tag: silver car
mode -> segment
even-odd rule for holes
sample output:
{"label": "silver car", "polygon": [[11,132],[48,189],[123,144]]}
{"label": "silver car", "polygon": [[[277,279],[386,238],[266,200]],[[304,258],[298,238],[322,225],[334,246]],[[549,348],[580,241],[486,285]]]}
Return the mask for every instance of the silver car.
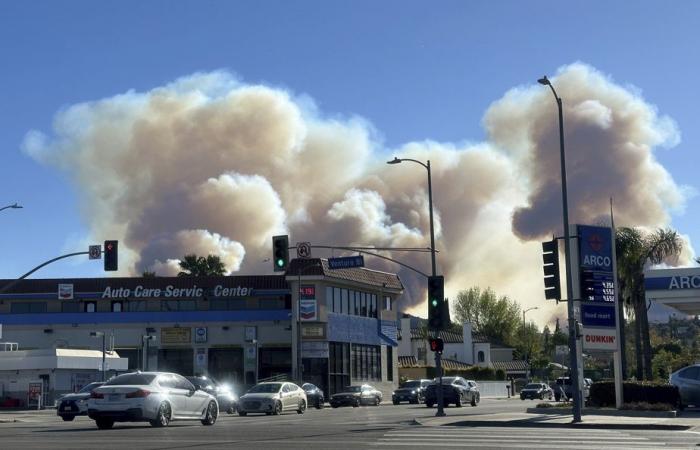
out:
{"label": "silver car", "polygon": [[200,420],[203,425],[212,425],[217,421],[219,409],[216,398],[204,391],[198,390],[186,379],[178,374],[162,372],[136,372],[116,376],[100,387],[93,390],[88,401],[88,416],[95,421],[98,429],[109,429],[117,422],[148,422],[155,427],[166,427],[172,420]]}
{"label": "silver car", "polygon": [[264,413],[268,415],[278,415],[285,411],[295,411],[299,414],[303,414],[307,406],[307,397],[305,391],[295,384],[288,382],[264,382],[256,385],[252,388],[244,395],[240,397],[238,405],[238,411],[239,415],[244,416],[250,413]]}
{"label": "silver car", "polygon": [[679,407],[682,408],[688,405],[700,406],[700,364],[693,365],[683,368],[671,374],[669,382],[678,388],[680,395],[680,403]]}

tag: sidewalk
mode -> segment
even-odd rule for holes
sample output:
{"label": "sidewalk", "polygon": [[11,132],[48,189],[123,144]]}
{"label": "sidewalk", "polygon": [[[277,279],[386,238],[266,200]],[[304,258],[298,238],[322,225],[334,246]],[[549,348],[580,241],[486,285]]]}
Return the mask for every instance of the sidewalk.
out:
{"label": "sidewalk", "polygon": [[31,418],[42,417],[56,415],[56,409],[54,408],[41,409],[43,410],[31,409],[0,409],[0,423],[14,423],[19,422],[32,421]]}
{"label": "sidewalk", "polygon": [[571,413],[557,414],[536,414],[522,413],[467,414],[451,414],[445,417],[435,417],[415,419],[416,424],[433,427],[442,426],[499,427],[535,427],[558,428],[590,428],[613,429],[633,429],[686,430],[696,427],[700,428],[700,420],[692,417],[662,418],[654,418],[592,415],[588,416],[584,415],[580,423],[572,424],[572,417]]}

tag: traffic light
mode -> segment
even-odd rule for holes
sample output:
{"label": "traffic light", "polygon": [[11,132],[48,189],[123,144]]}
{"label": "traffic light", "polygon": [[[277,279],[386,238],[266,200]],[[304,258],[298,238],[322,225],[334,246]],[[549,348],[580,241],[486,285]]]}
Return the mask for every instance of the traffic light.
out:
{"label": "traffic light", "polygon": [[429,329],[434,330],[440,330],[447,326],[445,322],[444,287],[444,276],[430,276],[428,279],[428,321]]}
{"label": "traffic light", "polygon": [[273,236],[273,263],[275,272],[280,271],[286,271],[289,261],[289,242],[288,235],[279,235],[277,236]]}
{"label": "traffic light", "polygon": [[443,339],[439,338],[430,338],[429,340],[430,350],[434,352],[442,353],[444,349],[444,343]]}
{"label": "traffic light", "polygon": [[560,276],[559,269],[559,260],[558,241],[554,239],[551,241],[543,242],[542,247],[543,251],[545,298],[549,300],[553,299],[560,300],[561,298]]}
{"label": "traffic light", "polygon": [[104,243],[104,271],[118,271],[118,240],[105,240]]}

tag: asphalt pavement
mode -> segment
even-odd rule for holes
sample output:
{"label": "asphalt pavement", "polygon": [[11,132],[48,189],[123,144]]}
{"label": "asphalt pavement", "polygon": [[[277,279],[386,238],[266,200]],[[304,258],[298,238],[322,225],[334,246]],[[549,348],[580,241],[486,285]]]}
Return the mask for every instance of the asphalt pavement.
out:
{"label": "asphalt pavement", "polygon": [[[418,405],[383,405],[376,407],[311,409],[304,414],[288,413],[280,416],[250,415],[246,417],[222,415],[213,427],[204,427],[198,422],[174,422],[167,428],[159,429],[138,423],[115,424],[112,430],[98,430],[93,421],[85,417],[78,417],[74,422],[63,422],[53,411],[5,413],[0,414],[0,420],[17,420],[17,422],[0,423],[0,449],[126,449],[130,450],[243,448],[248,449],[356,449],[377,447],[400,448],[562,448],[571,449],[636,448],[695,448],[700,442],[700,431],[690,428],[686,430],[610,429],[573,429],[546,427],[513,427],[505,418],[520,417],[531,402],[522,402],[518,399],[483,399],[478,407],[446,408],[447,418],[435,418],[435,410]],[[503,420],[488,421],[484,427],[484,419],[498,417]]]}

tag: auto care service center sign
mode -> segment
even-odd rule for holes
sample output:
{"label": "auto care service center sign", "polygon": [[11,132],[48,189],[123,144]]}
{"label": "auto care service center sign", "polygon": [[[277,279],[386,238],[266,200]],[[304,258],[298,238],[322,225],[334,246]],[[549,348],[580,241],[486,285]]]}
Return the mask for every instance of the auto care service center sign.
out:
{"label": "auto care service center sign", "polygon": [[587,350],[602,350],[615,351],[617,347],[616,316],[616,298],[613,262],[613,244],[612,229],[607,227],[601,227],[578,225],[577,230],[579,246],[579,289],[581,302],[580,319],[583,326],[583,348]]}

